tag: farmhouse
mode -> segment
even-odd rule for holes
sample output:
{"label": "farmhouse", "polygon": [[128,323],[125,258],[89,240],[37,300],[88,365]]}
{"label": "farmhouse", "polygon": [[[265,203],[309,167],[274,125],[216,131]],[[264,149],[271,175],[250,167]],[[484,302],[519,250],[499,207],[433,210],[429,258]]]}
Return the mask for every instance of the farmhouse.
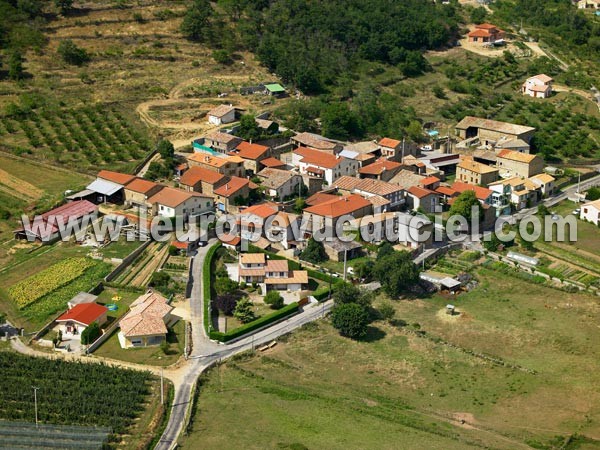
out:
{"label": "farmhouse", "polygon": [[551,195],[555,192],[555,178],[551,175],[544,173],[540,173],[542,174],[537,174],[529,178],[529,181],[539,189],[543,197],[547,197]]}
{"label": "farmhouse", "polygon": [[402,169],[402,164],[394,161],[383,158],[381,158],[374,163],[362,167],[358,170],[361,178],[370,178],[385,181],[389,181]]}
{"label": "farmhouse", "polygon": [[552,93],[552,83],[554,80],[550,77],[544,74],[540,74],[529,78],[523,83],[522,88],[522,92],[524,95],[528,95],[535,98],[545,98],[549,97]]}
{"label": "farmhouse", "polygon": [[188,192],[199,192],[212,197],[214,190],[223,184],[228,180],[228,177],[218,172],[214,171],[198,166],[193,166],[182,175],[179,182],[181,187]]}
{"label": "farmhouse", "polygon": [[359,163],[355,160],[351,160],[338,155],[334,155],[330,153],[303,147],[300,147],[293,152],[293,165],[299,169],[300,173],[322,178],[330,185],[339,177],[345,175],[355,175],[359,167]]}
{"label": "farmhouse", "polygon": [[355,241],[343,241],[337,238],[333,238],[332,240],[325,240],[323,243],[324,249],[330,260],[335,261],[339,261],[350,260],[361,256],[362,252],[362,245]]}
{"label": "farmhouse", "polygon": [[303,270],[290,270],[288,260],[284,259],[282,260],[266,259],[264,253],[240,253],[238,263],[238,280],[233,281],[252,283],[259,283],[263,292],[270,290],[285,290],[293,292],[305,289],[308,283],[308,272]]}
{"label": "farmhouse", "polygon": [[598,226],[600,222],[600,200],[596,200],[591,202],[586,203],[581,206],[580,217],[583,220],[589,221]]}
{"label": "farmhouse", "polygon": [[493,43],[500,40],[504,39],[505,32],[494,25],[487,23],[482,23],[484,24],[475,25],[475,29],[467,34],[469,42],[480,43]]}
{"label": "farmhouse", "polygon": [[337,153],[342,150],[342,144],[331,141],[319,135],[312,133],[304,132],[297,134],[291,138],[291,142],[296,148],[301,147],[307,147],[313,149],[319,150],[326,151],[332,154]]}
{"label": "farmhouse", "polygon": [[224,153],[225,154],[232,151],[242,142],[242,139],[236,136],[229,134],[221,132],[215,132],[206,136],[204,141],[204,145],[209,147],[220,153]]}
{"label": "farmhouse", "polygon": [[497,155],[497,166],[501,174],[507,173],[515,177],[528,178],[534,175],[542,173],[544,168],[544,160],[538,155],[527,154],[511,150],[503,149]]}
{"label": "farmhouse", "polygon": [[130,206],[142,206],[146,205],[148,198],[152,196],[162,189],[163,186],[154,182],[140,178],[136,178],[127,184],[124,189],[125,205]]}
{"label": "farmhouse", "polygon": [[439,196],[436,192],[417,186],[411,186],[406,192],[406,202],[409,208],[415,211],[420,210],[427,214],[430,213],[435,213],[439,204]]}
{"label": "farmhouse", "polygon": [[60,238],[60,228],[70,223],[76,223],[80,224],[87,220],[91,225],[91,219],[97,217],[98,207],[92,203],[86,200],[79,200],[68,203],[46,212],[40,216],[36,216],[29,226],[14,230],[15,239],[26,239],[29,241],[39,241],[45,244],[53,242]]}
{"label": "farmhouse", "polygon": [[488,184],[497,180],[499,171],[495,168],[489,166],[475,161],[468,157],[464,157],[458,165],[456,172],[456,179],[460,181],[474,185],[482,185],[487,186]]}
{"label": "farmhouse", "polygon": [[241,157],[244,161],[244,166],[247,172],[254,174],[260,170],[260,162],[270,156],[270,148],[266,146],[242,141],[235,149],[228,154],[234,156],[235,155]]}
{"label": "farmhouse", "polygon": [[60,326],[60,330],[65,338],[78,339],[81,337],[81,333],[89,326],[93,323],[100,325],[106,322],[108,309],[104,306],[93,303],[80,303],[75,305],[66,312],[57,318],[56,321]]}
{"label": "farmhouse", "polygon": [[400,162],[405,156],[411,155],[416,156],[418,151],[417,145],[413,142],[405,142],[398,140],[385,137],[378,141],[378,144],[381,149],[381,156],[391,160]]}
{"label": "farmhouse", "polygon": [[342,176],[331,185],[343,193],[350,194],[358,194],[369,200],[373,197],[380,197],[386,200],[387,210],[391,210],[396,209],[405,203],[404,194],[404,189],[398,185],[375,179],[359,179],[348,176]]}
{"label": "farmhouse", "polygon": [[168,327],[177,321],[177,317],[171,315],[173,307],[168,304],[166,299],[158,293],[154,292],[148,292],[137,299],[130,305],[130,309],[124,317],[120,320],[119,324],[120,330],[118,334],[119,342],[122,348],[141,347],[160,345],[166,338],[168,331]]}
{"label": "farmhouse", "polygon": [[196,166],[204,168],[224,175],[241,177],[245,176],[244,160],[238,156],[221,156],[211,155],[205,152],[199,152],[190,155],[187,157],[190,168]]}
{"label": "farmhouse", "polygon": [[455,128],[458,136],[463,139],[468,139],[478,137],[481,143],[488,145],[494,145],[502,139],[509,140],[520,139],[529,144],[531,138],[535,132],[535,128],[504,122],[470,116],[467,116],[457,124]]}
{"label": "farmhouse", "polygon": [[215,196],[215,202],[218,210],[222,212],[235,212],[235,206],[246,202],[250,195],[250,190],[256,189],[258,186],[245,178],[236,177],[232,177],[219,187],[212,192]]}
{"label": "farmhouse", "polygon": [[263,186],[265,195],[273,199],[283,200],[291,196],[296,196],[300,194],[299,190],[302,183],[302,177],[295,173],[285,170],[273,168],[265,168],[256,175],[262,180],[261,185]]}
{"label": "farmhouse", "polygon": [[231,105],[220,105],[214,108],[207,113],[207,118],[209,123],[216,125],[227,124],[235,121],[235,108]]}
{"label": "farmhouse", "polygon": [[308,228],[311,230],[329,228],[333,230],[341,216],[351,216],[356,219],[372,213],[373,208],[371,202],[359,195],[355,194],[350,195],[339,197],[335,199],[317,204],[304,209],[304,213],[308,218]]}
{"label": "farmhouse", "polygon": [[148,199],[146,203],[150,215],[168,218],[182,217],[185,222],[190,217],[198,216],[214,211],[214,205],[213,198],[207,195],[191,192],[187,192],[182,190],[169,187],[164,188]]}

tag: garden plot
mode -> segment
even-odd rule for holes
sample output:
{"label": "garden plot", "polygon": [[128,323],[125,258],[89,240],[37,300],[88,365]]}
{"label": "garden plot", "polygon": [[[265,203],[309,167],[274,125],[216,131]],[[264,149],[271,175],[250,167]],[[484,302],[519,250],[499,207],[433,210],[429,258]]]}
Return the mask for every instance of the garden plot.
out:
{"label": "garden plot", "polygon": [[155,242],[143,251],[138,257],[124,272],[119,275],[115,281],[118,284],[129,285],[139,287],[143,287],[147,285],[153,273],[160,268],[168,256],[168,246],[163,243],[159,243]]}

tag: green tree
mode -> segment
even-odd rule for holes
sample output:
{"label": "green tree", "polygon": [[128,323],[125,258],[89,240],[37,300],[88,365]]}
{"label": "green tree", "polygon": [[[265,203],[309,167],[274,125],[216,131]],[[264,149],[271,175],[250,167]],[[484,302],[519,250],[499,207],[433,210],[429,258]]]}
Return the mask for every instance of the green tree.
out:
{"label": "green tree", "polygon": [[589,189],[586,194],[586,200],[593,201],[600,199],[600,188],[594,186]]}
{"label": "green tree", "polygon": [[166,355],[169,354],[170,348],[169,343],[168,343],[165,338],[161,343],[160,346],[161,351]]}
{"label": "green tree", "polygon": [[58,53],[61,57],[66,63],[79,66],[85,64],[90,60],[90,56],[86,50],[77,46],[72,40],[68,39],[61,41],[58,47]]}
{"label": "green tree", "polygon": [[299,197],[295,199],[294,208],[294,212],[297,214],[302,214],[303,210],[307,207],[306,202],[304,198],[300,197]]}
{"label": "green tree", "polygon": [[99,326],[97,322],[94,322],[84,329],[84,330],[81,334],[81,343],[84,345],[88,345],[92,343],[101,335],[101,331]]}
{"label": "green tree", "polygon": [[361,137],[363,133],[358,115],[345,103],[338,102],[327,105],[323,110],[321,115],[322,129],[325,136],[335,139],[348,139],[354,137]]}
{"label": "green tree", "polygon": [[214,60],[216,62],[223,65],[229,65],[233,63],[233,60],[230,54],[227,50],[223,49],[217,49],[219,50],[214,50],[212,53],[212,57]]}
{"label": "green tree", "polygon": [[381,318],[387,321],[391,321],[395,315],[395,309],[391,302],[387,301],[383,303],[377,308],[377,309]]}
{"label": "green tree", "polygon": [[234,317],[244,324],[252,321],[256,318],[255,314],[253,310],[253,304],[248,297],[244,297],[237,302],[234,312]]}
{"label": "green tree", "polygon": [[238,284],[227,276],[225,277],[217,277],[214,284],[215,290],[218,295],[230,294],[235,292],[239,288]]}
{"label": "green tree", "polygon": [[186,12],[181,25],[181,33],[187,38],[194,41],[205,42],[209,40],[211,35],[211,19],[213,12],[209,0],[194,0]]}
{"label": "green tree", "polygon": [[471,10],[470,17],[471,22],[475,24],[481,24],[486,21],[485,20],[487,16],[487,10],[482,6],[481,6]]}
{"label": "green tree", "polygon": [[173,158],[175,154],[175,150],[173,145],[169,140],[165,139],[161,139],[157,144],[157,151],[160,155],[162,159],[168,160]]}
{"label": "green tree", "polygon": [[367,260],[356,263],[353,268],[354,269],[354,273],[359,279],[364,280],[368,282],[372,280],[373,276],[374,261],[368,258]]}
{"label": "green tree", "polygon": [[60,14],[65,15],[69,13],[72,10],[73,6],[73,0],[55,0],[54,2],[60,13]]}
{"label": "green tree", "polygon": [[255,120],[255,116],[251,114],[243,114],[240,119],[239,128],[236,134],[243,139],[248,141],[253,140],[259,140],[261,136],[262,132]]}
{"label": "green tree", "polygon": [[332,325],[339,331],[341,335],[353,339],[357,339],[366,335],[369,319],[367,311],[362,307],[355,303],[348,303],[335,306],[332,312]]}
{"label": "green tree", "polygon": [[284,305],[284,300],[280,293],[276,290],[272,290],[268,291],[264,298],[264,303],[270,305],[272,309],[281,309]]}
{"label": "green tree", "polygon": [[496,252],[501,244],[502,244],[502,241],[497,237],[496,233],[492,232],[489,240],[485,240],[483,241],[483,245],[485,249],[492,252]]}
{"label": "green tree", "polygon": [[392,245],[389,241],[385,240],[379,246],[377,252],[377,259],[380,259],[395,252],[395,250]]}
{"label": "green tree", "polygon": [[419,282],[419,269],[413,262],[410,253],[405,251],[397,251],[392,254],[390,254],[378,259],[375,264],[374,271],[375,278],[381,282],[383,290],[392,298],[396,298]]}
{"label": "green tree", "polygon": [[311,236],[308,241],[305,249],[300,253],[299,258],[302,260],[315,264],[322,262],[327,261],[329,258],[326,253],[322,242],[318,242]]}
{"label": "green tree", "polygon": [[16,81],[20,80],[24,78],[23,62],[23,58],[21,52],[17,50],[13,50],[9,55],[8,64],[8,75],[10,79]]}
{"label": "green tree", "polygon": [[359,304],[363,308],[367,309],[371,306],[372,296],[370,292],[348,283],[343,283],[337,286],[333,295],[334,303],[338,305],[353,303]]}
{"label": "green tree", "polygon": [[473,215],[473,208],[478,215],[480,222],[483,218],[482,212],[483,210],[481,204],[477,198],[474,191],[468,190],[462,193],[456,198],[449,211],[450,216],[455,215],[463,217],[469,222],[470,222]]}

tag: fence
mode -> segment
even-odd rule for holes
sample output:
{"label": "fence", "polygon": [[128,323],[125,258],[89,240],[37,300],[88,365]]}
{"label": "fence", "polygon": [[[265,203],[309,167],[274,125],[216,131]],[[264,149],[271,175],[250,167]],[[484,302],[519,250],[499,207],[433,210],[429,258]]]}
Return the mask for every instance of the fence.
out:
{"label": "fence", "polygon": [[93,353],[97,348],[109,338],[111,337],[118,327],[120,322],[120,317],[107,329],[105,331],[102,335],[91,344],[90,344],[86,350],[87,354]]}
{"label": "fence", "polygon": [[157,154],[157,150],[155,147],[155,149],[148,153],[145,158],[136,165],[133,172],[137,175],[141,169]]}

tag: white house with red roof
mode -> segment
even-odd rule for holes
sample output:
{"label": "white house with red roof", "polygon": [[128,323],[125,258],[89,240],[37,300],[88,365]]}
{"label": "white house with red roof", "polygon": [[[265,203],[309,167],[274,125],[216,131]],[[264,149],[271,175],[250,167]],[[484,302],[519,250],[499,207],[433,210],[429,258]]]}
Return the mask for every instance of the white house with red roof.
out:
{"label": "white house with red roof", "polygon": [[236,282],[257,283],[261,285],[262,292],[265,293],[270,290],[283,290],[294,292],[302,290],[306,288],[308,284],[308,272],[304,270],[290,270],[288,259],[277,260],[271,259],[266,259],[265,254],[261,253],[240,253],[238,263],[237,271],[230,271],[230,275]]}
{"label": "white house with red roof", "polygon": [[293,151],[292,164],[297,167],[301,174],[306,174],[322,178],[330,185],[338,178],[345,175],[354,176],[360,168],[360,163],[356,160],[349,159],[339,155],[335,155],[324,151],[311,149],[304,147],[300,147]]}
{"label": "white house with red roof", "polygon": [[539,74],[529,78],[523,83],[522,88],[522,92],[524,95],[528,95],[535,98],[545,98],[549,97],[552,93],[552,88],[553,78],[547,75],[543,74]]}
{"label": "white house with red roof", "polygon": [[80,339],[81,333],[89,326],[93,323],[100,325],[106,322],[108,309],[104,306],[96,303],[80,303],[75,305],[66,312],[57,318],[56,321],[60,326],[59,328],[62,333],[63,337],[71,339]]}

